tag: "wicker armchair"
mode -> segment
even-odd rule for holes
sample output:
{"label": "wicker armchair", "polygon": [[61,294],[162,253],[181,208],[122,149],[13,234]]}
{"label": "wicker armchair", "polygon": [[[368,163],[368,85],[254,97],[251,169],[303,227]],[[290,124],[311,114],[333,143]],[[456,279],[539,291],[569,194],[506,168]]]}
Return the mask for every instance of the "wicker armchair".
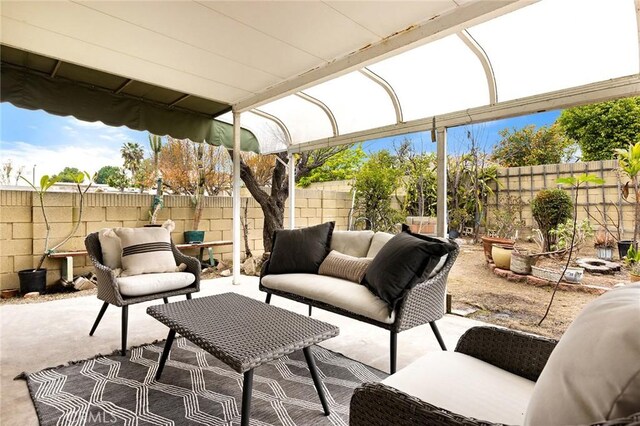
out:
{"label": "wicker armchair", "polygon": [[97,297],[104,302],[92,327],[89,336],[93,335],[109,304],[122,308],[121,331],[122,355],[126,355],[128,320],[128,306],[134,304],[163,298],[164,303],[168,303],[168,297],[182,295],[186,295],[186,299],[191,299],[191,294],[200,290],[200,275],[201,267],[200,263],[196,258],[185,256],[171,243],[173,254],[177,264],[184,263],[187,267],[185,271],[191,273],[195,276],[195,281],[187,287],[180,288],[175,290],[141,296],[129,297],[121,294],[114,271],[102,263],[102,252],[99,240],[98,233],[91,233],[85,239],[85,244],[89,257],[94,265],[97,278]]}
{"label": "wicker armchair", "polygon": [[[486,426],[495,424],[454,413],[381,383],[365,383],[356,389],[352,398],[350,408],[350,426],[372,426],[381,425],[408,426],[427,425]],[[536,381],[540,374],[557,342],[552,340],[494,327],[473,327],[460,338],[455,351],[468,355],[530,380]],[[630,417],[591,425],[593,426],[640,425],[640,412]]]}
{"label": "wicker armchair", "polygon": [[313,306],[368,323],[386,329],[390,331],[390,374],[395,373],[397,361],[397,335],[401,332],[425,324],[429,324],[442,350],[447,349],[435,322],[444,316],[445,310],[445,300],[448,275],[459,253],[459,246],[451,239],[452,243],[456,245],[456,249],[449,254],[447,259],[441,270],[433,277],[419,283],[406,293],[405,297],[398,304],[395,310],[395,322],[389,323],[379,322],[370,318],[315,300],[294,294],[262,286],[262,279],[267,273],[269,266],[269,259],[263,264],[261,273],[259,289],[267,293],[265,302],[269,303],[273,294],[309,305],[309,316]]}

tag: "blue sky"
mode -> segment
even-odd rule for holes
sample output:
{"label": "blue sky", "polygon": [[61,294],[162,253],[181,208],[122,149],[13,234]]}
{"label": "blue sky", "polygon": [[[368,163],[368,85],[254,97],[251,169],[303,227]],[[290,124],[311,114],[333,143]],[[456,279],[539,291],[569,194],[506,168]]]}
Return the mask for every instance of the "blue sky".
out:
{"label": "blue sky", "polygon": [[[131,141],[138,142],[148,151],[147,132],[136,131],[123,127],[115,128],[99,122],[90,123],[81,121],[72,117],[62,117],[49,114],[40,110],[34,111],[17,108],[8,103],[0,103],[0,162],[11,160],[15,168],[24,167],[24,176],[31,180],[35,164],[37,181],[44,174],[56,174],[66,167],[74,167],[92,174],[105,165],[122,166],[122,160],[119,150],[123,143]],[[497,132],[505,127],[518,128],[531,124],[538,126],[553,124],[560,111],[547,112],[475,125],[471,126],[472,132],[476,135],[481,147],[488,151],[500,138]],[[406,138],[411,140],[417,152],[435,152],[436,146],[432,143],[429,131],[364,142],[364,149],[369,152],[385,149],[392,149]],[[456,154],[468,151],[468,142],[466,136],[468,126],[462,126],[448,130],[449,152]]]}

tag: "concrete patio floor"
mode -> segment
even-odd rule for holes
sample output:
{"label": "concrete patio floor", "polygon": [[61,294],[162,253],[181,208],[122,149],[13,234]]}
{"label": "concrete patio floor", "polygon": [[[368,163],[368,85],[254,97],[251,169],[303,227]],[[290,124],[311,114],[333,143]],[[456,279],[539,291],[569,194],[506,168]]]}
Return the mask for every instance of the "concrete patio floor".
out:
{"label": "concrete patio floor", "polygon": [[[100,354],[108,354],[119,348],[121,309],[109,306],[94,336],[90,337],[88,333],[102,304],[94,295],[32,304],[8,305],[0,307],[0,423],[5,426],[12,425],[38,425],[36,414],[24,380],[12,380],[20,372],[34,372],[74,360],[81,360]],[[321,344],[322,346],[386,372],[389,367],[389,332],[380,328],[315,308],[312,317],[340,326],[340,335]],[[166,327],[146,314],[146,307],[159,303],[155,301],[132,306],[129,310],[129,328],[128,347],[135,346],[166,338],[168,331]],[[425,325],[400,333],[398,337],[398,370],[427,352],[440,348],[429,326]],[[264,301],[265,293],[258,291],[258,277],[242,277],[242,285],[232,285],[230,277],[203,281],[201,285],[201,292],[193,296],[198,297],[227,292],[233,292]],[[483,323],[446,314],[437,324],[448,348],[452,351],[460,336],[469,328]],[[272,304],[306,315],[308,306],[278,297],[272,297]],[[183,300],[182,296],[169,301]]]}

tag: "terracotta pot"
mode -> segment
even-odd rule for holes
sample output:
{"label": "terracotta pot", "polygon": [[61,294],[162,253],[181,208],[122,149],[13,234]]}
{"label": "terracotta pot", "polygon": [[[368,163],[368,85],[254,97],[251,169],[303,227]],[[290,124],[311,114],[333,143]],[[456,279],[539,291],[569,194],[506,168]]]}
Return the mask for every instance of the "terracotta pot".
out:
{"label": "terracotta pot", "polygon": [[491,252],[493,261],[497,268],[508,270],[510,269],[511,257],[513,250],[513,246],[497,244],[494,244]]}
{"label": "terracotta pot", "polygon": [[492,256],[492,244],[500,244],[513,247],[515,241],[502,238],[494,237],[483,236],[481,239],[483,243],[483,248],[486,259],[488,263],[493,263]]}

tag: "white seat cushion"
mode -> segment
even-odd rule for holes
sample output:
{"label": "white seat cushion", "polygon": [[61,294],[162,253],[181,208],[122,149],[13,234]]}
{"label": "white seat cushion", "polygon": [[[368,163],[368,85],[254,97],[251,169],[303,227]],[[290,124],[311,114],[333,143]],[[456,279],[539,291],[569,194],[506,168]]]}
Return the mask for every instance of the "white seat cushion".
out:
{"label": "white seat cushion", "polygon": [[516,424],[523,424],[527,406],[535,384],[531,381],[469,356],[460,353],[448,351],[431,352],[415,361],[405,368],[383,380],[383,383],[436,406],[464,416],[495,423]]}
{"label": "white seat cushion", "polygon": [[120,293],[126,296],[141,296],[181,289],[190,285],[196,280],[194,274],[186,272],[169,272],[167,273],[157,273],[120,277],[116,279]]}
{"label": "white seat cushion", "polygon": [[291,293],[328,304],[383,323],[393,323],[395,319],[395,312],[390,313],[387,304],[362,285],[338,278],[312,274],[281,274],[277,275],[268,275],[262,278],[262,283],[265,287]]}
{"label": "white seat cushion", "polygon": [[367,257],[367,253],[369,249],[374,232],[369,230],[364,231],[334,231],[331,238],[330,248],[344,254],[355,257]]}

